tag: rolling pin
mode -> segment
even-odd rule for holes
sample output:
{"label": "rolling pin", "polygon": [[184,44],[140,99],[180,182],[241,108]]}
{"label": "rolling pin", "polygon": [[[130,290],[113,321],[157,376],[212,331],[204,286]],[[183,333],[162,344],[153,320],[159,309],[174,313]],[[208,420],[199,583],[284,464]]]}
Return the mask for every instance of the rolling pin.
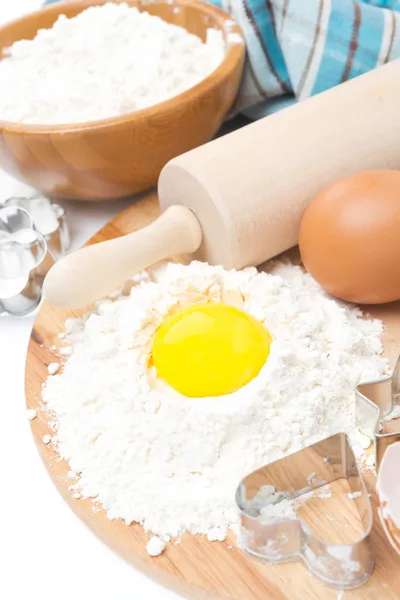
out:
{"label": "rolling pin", "polygon": [[150,226],[126,236],[81,249],[56,263],[47,275],[44,286],[44,295],[52,304],[68,308],[83,307],[115,290],[134,274],[160,260],[178,254],[192,254],[193,258],[236,269],[259,264],[296,244],[302,215],[307,205],[322,187],[347,174],[370,169],[400,169],[400,59],[381,67],[175,158],[164,167],[159,178],[158,191],[162,215]]}

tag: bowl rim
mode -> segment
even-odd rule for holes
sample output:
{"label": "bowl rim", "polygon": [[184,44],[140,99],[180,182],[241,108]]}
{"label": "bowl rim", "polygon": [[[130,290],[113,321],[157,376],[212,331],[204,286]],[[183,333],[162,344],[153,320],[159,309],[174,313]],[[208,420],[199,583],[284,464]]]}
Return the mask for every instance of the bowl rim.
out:
{"label": "bowl rim", "polygon": [[[4,30],[44,14],[62,15],[66,9],[71,10],[82,8],[79,13],[92,6],[99,6],[109,3],[126,3],[131,7],[140,6],[145,7],[150,5],[165,4],[173,6],[189,6],[196,9],[200,13],[215,19],[219,29],[224,33],[227,46],[225,57],[215,70],[195,85],[177,95],[149,107],[121,115],[90,121],[60,124],[29,124],[0,120],[0,134],[5,133],[22,134],[26,136],[33,135],[51,135],[95,131],[128,123],[132,125],[136,122],[156,116],[166,116],[175,112],[175,108],[178,103],[182,103],[201,94],[211,87],[215,87],[241,64],[245,57],[245,39],[242,29],[230,15],[214,5],[198,0],[76,0],[72,1],[66,0],[55,3],[11,21],[0,27],[0,33]],[[237,34],[230,44],[228,37],[230,33]]]}

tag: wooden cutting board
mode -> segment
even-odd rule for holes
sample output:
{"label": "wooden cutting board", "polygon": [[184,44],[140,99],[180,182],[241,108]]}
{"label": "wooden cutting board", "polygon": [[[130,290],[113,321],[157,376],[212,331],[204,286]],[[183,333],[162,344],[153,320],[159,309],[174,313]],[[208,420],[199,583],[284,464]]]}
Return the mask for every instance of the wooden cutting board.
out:
{"label": "wooden cutting board", "polygon": [[[37,418],[31,421],[32,432],[41,456],[53,481],[71,508],[99,538],[126,560],[161,584],[191,599],[203,600],[332,600],[342,596],[336,591],[327,589],[311,576],[302,564],[291,564],[271,566],[260,563],[246,557],[236,546],[233,535],[223,543],[211,542],[200,536],[184,535],[181,545],[169,544],[162,556],[152,559],[147,554],[145,548],[148,537],[139,525],[127,526],[120,521],[109,521],[103,511],[94,512],[91,500],[75,500],[67,489],[71,482],[67,479],[68,465],[59,459],[52,449],[43,443],[43,436],[47,433],[51,434],[45,415],[39,410]],[[35,321],[27,355],[25,384],[27,408],[38,409],[41,401],[41,387],[48,374],[47,365],[58,360],[57,349],[61,343],[57,335],[64,330],[64,322],[66,318],[77,316],[79,312],[56,309],[44,302]],[[391,547],[384,534],[376,514],[377,500],[374,491],[375,479],[371,473],[364,476],[371,492],[374,509],[374,527],[372,537],[377,562],[375,573],[365,586],[345,593],[344,598],[350,600],[389,600],[400,599],[400,558]],[[104,241],[140,228],[150,223],[160,213],[156,193],[142,199],[121,214],[93,237],[90,243]],[[375,307],[370,310],[372,315],[382,319],[387,327],[384,337],[385,351],[392,361],[400,350],[400,302],[381,307]]]}

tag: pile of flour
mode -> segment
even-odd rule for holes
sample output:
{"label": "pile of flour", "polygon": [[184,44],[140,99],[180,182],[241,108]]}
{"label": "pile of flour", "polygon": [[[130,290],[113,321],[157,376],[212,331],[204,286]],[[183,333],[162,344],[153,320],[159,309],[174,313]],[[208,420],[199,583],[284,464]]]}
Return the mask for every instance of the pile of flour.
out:
{"label": "pile of flour", "polygon": [[[104,507],[110,519],[121,518],[128,524],[137,522],[166,542],[187,532],[207,535],[210,540],[223,540],[229,528],[235,530],[238,520],[234,493],[241,479],[254,469],[339,431],[353,432],[354,428],[354,389],[360,381],[381,377],[389,368],[381,353],[382,322],[363,318],[358,309],[340,304],[324,294],[316,282],[298,267],[277,264],[268,275],[249,268],[238,272],[195,262],[188,266],[169,264],[166,270],[144,273],[134,279],[129,296],[117,295],[98,304],[95,312],[79,320],[68,321],[65,354],[69,355],[63,370],[49,378],[43,392],[43,400],[55,416],[56,428],[52,442],[62,458],[68,461],[76,480],[72,487],[75,494],[94,499]],[[185,398],[158,380],[149,360],[154,332],[166,316],[190,304],[204,301],[218,301],[240,307],[264,323],[273,337],[270,356],[257,378],[235,393],[217,398]]]}
{"label": "pile of flour", "polygon": [[51,29],[40,30],[33,41],[17,41],[11,46],[5,59],[0,61],[0,120],[32,124],[56,124],[86,122],[125,114],[157,104],[194,86],[210,74],[224,60],[225,44],[221,31],[209,29],[205,43],[198,37],[189,33],[183,28],[168,23],[157,17],[122,4],[107,3],[101,6],[90,7],[71,20],[61,15]]}

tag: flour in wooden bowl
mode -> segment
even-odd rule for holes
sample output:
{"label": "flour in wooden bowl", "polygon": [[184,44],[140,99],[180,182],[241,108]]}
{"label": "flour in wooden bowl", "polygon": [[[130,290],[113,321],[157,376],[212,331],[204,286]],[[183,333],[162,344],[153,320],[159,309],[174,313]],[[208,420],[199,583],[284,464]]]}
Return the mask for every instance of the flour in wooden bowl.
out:
{"label": "flour in wooden bowl", "polygon": [[[238,517],[235,502],[235,490],[241,479],[252,470],[339,431],[353,433],[355,421],[354,389],[360,381],[378,378],[387,372],[387,362],[382,356],[382,322],[363,318],[359,309],[338,303],[326,295],[310,276],[297,267],[277,265],[270,275],[249,268],[239,272],[195,262],[187,266],[170,264],[165,271],[154,276],[144,273],[135,278],[129,297],[120,295],[98,303],[96,310],[83,318],[67,322],[67,359],[62,372],[49,377],[42,397],[56,424],[52,443],[78,480],[72,483],[72,491],[84,498],[90,497],[103,506],[110,519],[122,519],[128,524],[136,522],[165,542],[186,532],[205,535],[211,540],[224,540],[229,529],[237,529]],[[155,331],[167,316],[186,306],[206,302],[220,302],[239,307],[267,327],[273,338],[269,357],[258,375],[248,384],[230,395],[207,398],[189,398],[179,394],[158,378],[150,359]],[[156,553],[153,541],[149,551]]]}
{"label": "flour in wooden bowl", "polygon": [[35,39],[18,41],[11,46],[6,57],[0,61],[0,120],[20,123],[42,125],[81,123],[123,115],[158,104],[191,88],[212,73],[223,60],[225,53],[225,44],[222,31],[208,28],[206,42],[182,28],[125,4],[108,3],[88,8],[74,18],[60,17],[51,29],[40,30]]}

